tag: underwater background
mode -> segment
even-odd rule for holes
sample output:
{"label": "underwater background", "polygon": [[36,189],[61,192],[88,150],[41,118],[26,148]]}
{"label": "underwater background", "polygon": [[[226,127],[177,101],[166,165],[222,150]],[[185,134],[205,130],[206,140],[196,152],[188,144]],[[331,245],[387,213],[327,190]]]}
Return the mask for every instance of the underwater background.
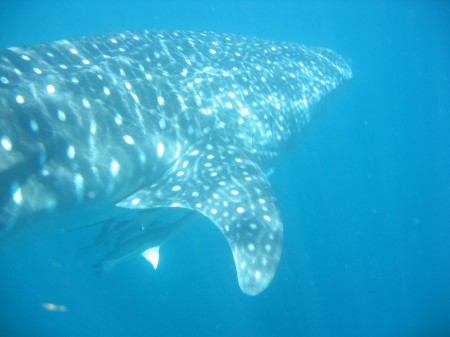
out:
{"label": "underwater background", "polygon": [[142,29],[212,31],[294,42],[331,49],[345,57],[353,71],[353,78],[319,105],[305,133],[272,166],[270,179],[284,221],[284,248],[277,274],[268,289],[256,297],[245,296],[238,287],[231,251],[223,237],[208,221],[200,222],[163,246],[158,270],[154,271],[144,259],[137,258],[120,264],[111,274],[98,276],[91,267],[101,256],[76,254],[94,240],[99,229],[89,228],[42,239],[0,255],[0,336],[10,337],[33,336],[300,336],[311,337],[336,336],[450,336],[450,1],[297,1],[291,0],[167,1],[45,1],[5,0],[0,2],[0,48],[12,47],[103,33]]}

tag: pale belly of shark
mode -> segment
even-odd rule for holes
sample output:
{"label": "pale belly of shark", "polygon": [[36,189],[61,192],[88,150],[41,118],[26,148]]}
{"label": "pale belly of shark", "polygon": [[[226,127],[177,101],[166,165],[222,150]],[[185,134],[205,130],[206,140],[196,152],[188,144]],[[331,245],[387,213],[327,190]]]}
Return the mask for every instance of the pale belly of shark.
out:
{"label": "pale belly of shark", "polygon": [[296,43],[276,42],[225,34],[208,33],[140,31],[102,35],[25,47],[0,50],[0,234],[4,239],[38,225],[50,226],[53,231],[65,230],[63,219],[79,214],[90,214],[95,221],[105,221],[125,209],[152,209],[162,207],[177,207],[195,210],[210,219],[225,236],[232,250],[240,288],[247,294],[258,294],[268,286],[275,274],[282,250],[283,225],[270,185],[260,166],[264,161],[276,157],[289,139],[299,133],[310,118],[310,110],[322,97],[351,76],[351,70],[342,58],[330,50],[306,47]]}

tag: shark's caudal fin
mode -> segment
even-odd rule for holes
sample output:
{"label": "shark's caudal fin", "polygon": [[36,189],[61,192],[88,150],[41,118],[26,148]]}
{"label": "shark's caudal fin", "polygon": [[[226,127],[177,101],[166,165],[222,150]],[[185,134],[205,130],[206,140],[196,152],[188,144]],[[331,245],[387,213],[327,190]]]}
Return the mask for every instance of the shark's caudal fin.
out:
{"label": "shark's caudal fin", "polygon": [[282,248],[282,224],[276,202],[264,173],[257,164],[233,146],[213,146],[208,143],[195,147],[177,161],[173,168],[155,184],[146,187],[118,203],[118,206],[128,208],[183,207],[196,210],[208,217],[224,234],[232,250],[236,267],[239,284],[242,291],[250,295],[256,295],[268,286],[275,274]]}

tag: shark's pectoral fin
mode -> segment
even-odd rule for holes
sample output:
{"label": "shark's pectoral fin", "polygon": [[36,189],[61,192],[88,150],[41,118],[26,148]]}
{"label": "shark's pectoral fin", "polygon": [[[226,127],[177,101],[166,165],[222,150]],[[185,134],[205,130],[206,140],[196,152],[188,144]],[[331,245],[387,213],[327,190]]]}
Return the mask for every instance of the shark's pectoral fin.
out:
{"label": "shark's pectoral fin", "polygon": [[192,149],[178,160],[174,167],[154,184],[139,191],[118,203],[119,207],[133,208],[174,207],[183,207],[197,210],[206,216],[222,231],[231,247],[236,267],[239,284],[242,291],[250,295],[256,295],[268,286],[276,271],[282,248],[282,224],[275,199],[272,194],[270,185],[264,173],[256,163],[240,153],[238,148],[231,146],[214,147],[208,144]]}

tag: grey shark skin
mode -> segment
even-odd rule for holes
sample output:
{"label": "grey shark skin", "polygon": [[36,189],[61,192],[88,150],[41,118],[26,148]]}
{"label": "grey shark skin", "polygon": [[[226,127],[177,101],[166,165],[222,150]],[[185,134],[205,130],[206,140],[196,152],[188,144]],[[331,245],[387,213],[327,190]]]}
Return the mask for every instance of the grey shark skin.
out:
{"label": "grey shark skin", "polygon": [[225,236],[232,250],[240,287],[245,294],[256,295],[266,288],[275,274],[282,248],[282,223],[270,185],[260,166],[264,161],[276,157],[285,143],[310,120],[310,107],[351,75],[351,70],[343,59],[330,50],[306,47],[295,43],[276,42],[225,34],[210,33],[141,31],[94,36],[26,47],[0,50],[0,231],[4,237],[41,225],[57,231],[66,226],[66,221],[75,217],[81,226],[83,221],[103,221],[124,209],[148,209],[162,207],[180,207],[196,210],[210,219]]}

